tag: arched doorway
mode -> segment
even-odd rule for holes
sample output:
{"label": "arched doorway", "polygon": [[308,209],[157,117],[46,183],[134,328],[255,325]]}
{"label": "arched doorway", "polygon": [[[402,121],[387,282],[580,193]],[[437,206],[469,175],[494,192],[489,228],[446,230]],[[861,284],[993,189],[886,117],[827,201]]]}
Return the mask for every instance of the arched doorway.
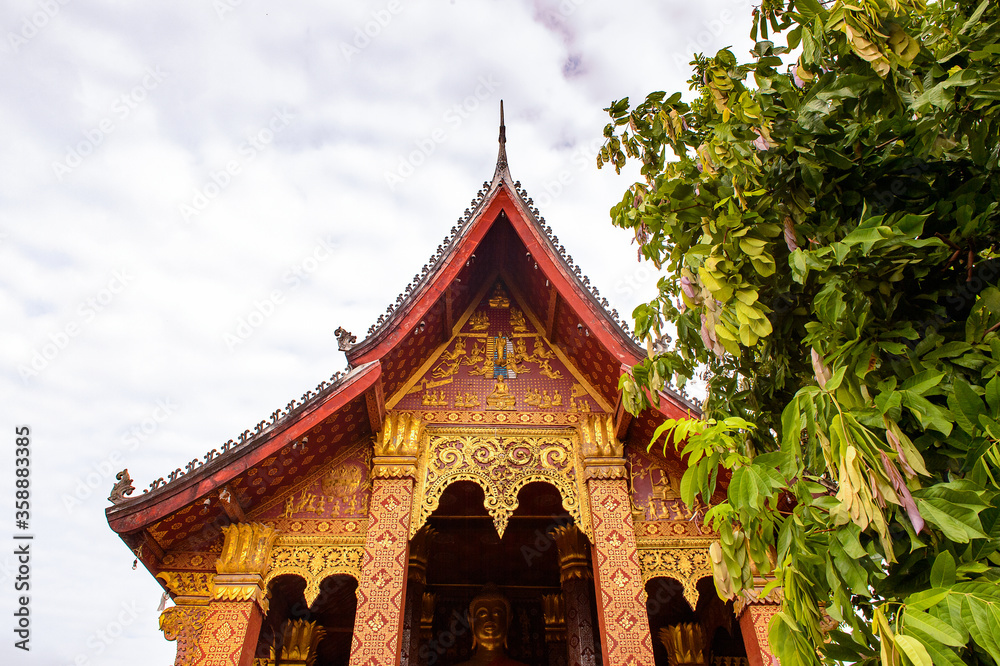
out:
{"label": "arched doorway", "polygon": [[[682,584],[673,578],[654,577],[646,584],[647,610],[654,649],[655,666],[746,666],[746,653],[739,624],[735,616],[732,602],[725,602],[718,597],[711,577],[703,577],[697,582],[698,600],[694,610],[685,598]],[[674,652],[675,657],[671,659],[670,652]]]}
{"label": "arched doorway", "polygon": [[[310,605],[305,598],[306,581],[300,575],[286,574],[275,577],[268,586],[270,597],[269,608],[262,625],[256,653],[257,658],[270,660],[272,651],[279,655],[293,638],[309,647],[309,652],[316,655],[312,666],[347,666],[349,661],[357,601],[356,593],[357,583],[353,577],[345,575],[329,575],[320,582],[318,594]],[[294,623],[310,623],[310,627],[293,635]],[[281,663],[301,663],[297,661],[285,661]]]}
{"label": "arched doorway", "polygon": [[[426,573],[421,598],[408,594],[407,604],[421,603],[421,609],[411,608],[408,617],[420,618],[419,648],[409,657],[411,666],[446,666],[468,660],[472,653],[472,636],[467,614],[470,601],[488,582],[496,584],[511,603],[511,621],[508,636],[508,655],[532,666],[560,666],[566,662],[565,625],[557,626],[552,610],[553,598],[562,598],[559,551],[555,535],[558,529],[574,525],[574,520],[563,506],[563,498],[554,486],[545,482],[527,483],[518,493],[518,506],[511,516],[502,538],[484,504],[485,494],[477,483],[457,480],[446,488],[437,507],[427,521],[430,536],[425,546],[411,547],[411,568],[418,549],[426,546]],[[590,609],[595,608],[593,586],[589,584]],[[596,626],[595,617],[590,617],[591,626]]]}

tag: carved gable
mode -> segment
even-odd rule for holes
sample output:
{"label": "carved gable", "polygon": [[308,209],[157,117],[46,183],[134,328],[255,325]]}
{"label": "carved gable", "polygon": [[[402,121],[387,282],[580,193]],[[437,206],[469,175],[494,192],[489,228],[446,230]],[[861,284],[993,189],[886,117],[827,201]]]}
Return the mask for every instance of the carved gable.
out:
{"label": "carved gable", "polygon": [[579,422],[581,414],[607,411],[607,407],[560,350],[546,339],[535,315],[526,308],[499,277],[483,294],[477,305],[467,312],[453,338],[427,362],[389,403],[398,410],[431,412],[424,418],[430,423],[513,423],[525,425],[567,425]]}

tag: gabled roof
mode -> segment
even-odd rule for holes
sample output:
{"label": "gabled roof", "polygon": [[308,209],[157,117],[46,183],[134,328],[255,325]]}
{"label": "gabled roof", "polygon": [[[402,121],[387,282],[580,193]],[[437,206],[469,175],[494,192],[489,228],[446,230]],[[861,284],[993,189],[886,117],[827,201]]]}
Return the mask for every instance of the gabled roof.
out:
{"label": "gabled roof", "polygon": [[[281,490],[258,483],[252,492],[244,481],[263,460],[272,464],[277,457],[289,474],[327,459],[295,446],[308,432],[349,433],[354,442],[376,433],[390,399],[423,364],[451,338],[460,316],[499,274],[538,317],[550,342],[558,344],[584,377],[622,417],[624,435],[631,419],[622,412],[618,389],[619,376],[645,357],[645,351],[624,324],[570,258],[519,183],[511,179],[505,148],[506,137],[501,105],[500,146],[494,178],[482,188],[431,259],[358,344],[345,345],[350,370],[286,406],[227,444],[169,475],[167,484],[159,478],[143,494],[129,498],[118,494],[117,503],[106,510],[109,523],[133,549],[151,540],[143,531],[172,514],[227,489],[236,495],[236,508],[217,501],[199,511],[205,523],[224,513],[240,513]],[[699,409],[686,395],[669,389],[661,394],[659,412],[674,418]],[[646,438],[663,417],[648,410],[631,428]]]}

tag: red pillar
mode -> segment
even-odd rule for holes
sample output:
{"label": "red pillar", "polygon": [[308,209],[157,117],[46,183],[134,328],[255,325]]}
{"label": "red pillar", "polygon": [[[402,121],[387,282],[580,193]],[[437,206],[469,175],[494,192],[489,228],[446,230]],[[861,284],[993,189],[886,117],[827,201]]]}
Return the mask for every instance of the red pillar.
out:
{"label": "red pillar", "polygon": [[350,666],[396,666],[400,661],[407,582],[407,568],[409,553],[409,529],[417,467],[416,456],[422,432],[422,424],[417,416],[407,413],[389,413],[374,447],[372,492],[369,507],[369,523],[357,594],[358,600],[351,651]]}

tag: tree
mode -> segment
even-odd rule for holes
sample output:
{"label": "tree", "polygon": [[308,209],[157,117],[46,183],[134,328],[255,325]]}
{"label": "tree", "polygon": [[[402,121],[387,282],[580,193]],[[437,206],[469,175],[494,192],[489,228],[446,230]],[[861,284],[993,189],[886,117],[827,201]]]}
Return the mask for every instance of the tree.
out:
{"label": "tree", "polygon": [[[693,60],[693,102],[657,91],[632,109],[628,99],[613,102],[598,165],[640,161],[642,177],[611,211],[614,225],[633,231],[642,256],[662,271],[657,299],[634,310],[637,333],[649,341],[650,357],[621,380],[626,404],[636,414],[672,377],[682,384],[705,366],[708,395],[701,418],[663,424],[650,446],[680,446],[688,464],[680,490],[688,505],[711,504],[704,517],[721,537],[713,552],[717,587],[723,598],[749,594],[755,571],[781,587],[784,607],[770,626],[770,642],[785,666],[823,662],[909,664],[1000,663],[1000,302],[998,253],[1000,112],[1000,11],[994,0],[833,0],[764,0],[752,16],[755,47],[744,64],[728,49]],[[718,478],[729,478],[722,502],[716,495]],[[785,47],[768,40],[782,35]]]}

